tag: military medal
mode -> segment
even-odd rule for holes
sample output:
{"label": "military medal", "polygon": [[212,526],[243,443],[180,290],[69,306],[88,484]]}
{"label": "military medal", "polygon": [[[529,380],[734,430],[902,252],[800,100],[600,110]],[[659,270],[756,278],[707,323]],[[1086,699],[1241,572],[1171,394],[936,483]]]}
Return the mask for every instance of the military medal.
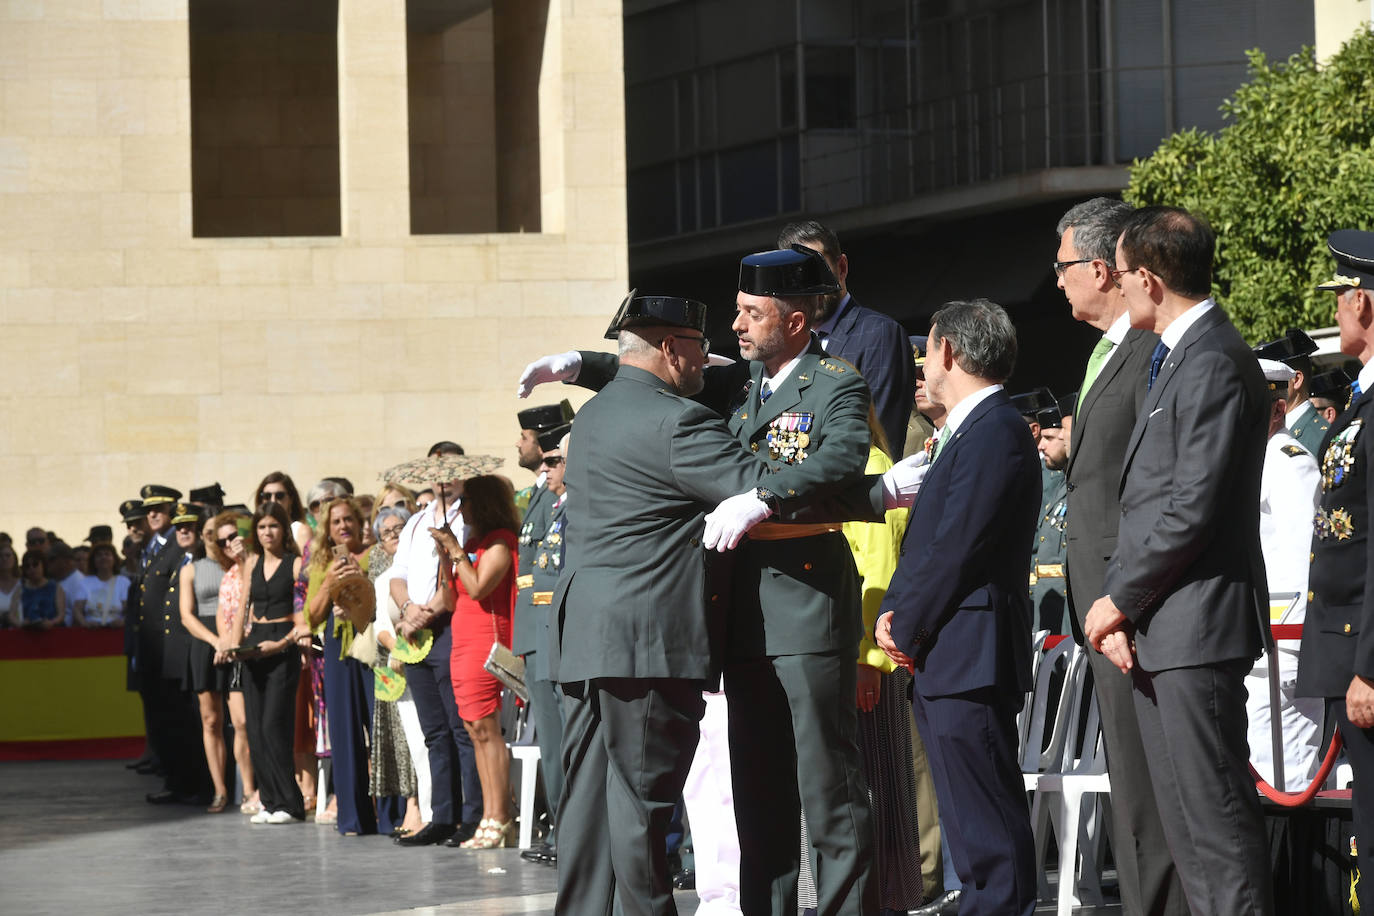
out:
{"label": "military medal", "polygon": [[1322,457],[1322,482],[1324,491],[1330,491],[1340,486],[1354,467],[1355,457],[1354,445],[1362,429],[1363,419],[1355,419],[1337,436],[1331,441]]}
{"label": "military medal", "polygon": [[538,567],[542,569],[547,568],[548,564],[548,553],[541,553],[538,558],[537,563]]}
{"label": "military medal", "polygon": [[1324,541],[1333,537],[1339,541],[1349,540],[1354,535],[1354,526],[1353,519],[1348,510],[1342,508],[1330,509],[1319,509],[1314,518],[1314,531],[1319,539]]}

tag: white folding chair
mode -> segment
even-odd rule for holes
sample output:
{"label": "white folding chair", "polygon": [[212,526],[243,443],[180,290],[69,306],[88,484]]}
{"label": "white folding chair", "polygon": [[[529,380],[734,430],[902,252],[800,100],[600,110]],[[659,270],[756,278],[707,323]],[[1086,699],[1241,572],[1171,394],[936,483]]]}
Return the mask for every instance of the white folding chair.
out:
{"label": "white folding chair", "polygon": [[[1058,841],[1059,855],[1058,915],[1069,916],[1076,905],[1100,905],[1102,901],[1100,874],[1106,825],[1110,817],[1110,785],[1096,693],[1087,684],[1087,650],[1077,648],[1073,683],[1064,688],[1073,695],[1067,714],[1068,734],[1055,771],[1045,773],[1038,779],[1031,812],[1042,891],[1048,891],[1044,877],[1050,827]],[[1102,804],[1089,808],[1086,820],[1083,800],[1090,796]],[[1080,741],[1077,726],[1086,703],[1086,721]]]}
{"label": "white folding chair", "polygon": [[505,729],[510,740],[506,743],[514,761],[518,763],[520,788],[519,813],[519,847],[525,849],[531,847],[535,820],[535,804],[540,754],[534,721],[529,718],[529,705],[517,706],[514,692],[508,689],[503,692],[503,719],[507,710],[515,711]]}
{"label": "white folding chair", "polygon": [[[1077,648],[1071,640],[1063,640],[1055,647],[1045,652],[1037,670],[1031,697],[1023,712],[1027,721],[1020,748],[1020,760],[1026,791],[1032,791],[1047,767],[1055,768],[1063,752],[1064,728],[1072,698],[1068,689]],[[1063,686],[1053,712],[1048,708],[1056,673],[1063,675]],[[1050,740],[1045,742],[1047,726],[1050,730]]]}
{"label": "white folding chair", "polygon": [[1033,707],[1034,692],[1040,666],[1043,659],[1044,642],[1049,634],[1049,630],[1042,630],[1032,633],[1031,652],[1031,668],[1030,677],[1032,685],[1032,690],[1026,692],[1021,709],[1017,715],[1018,741],[1018,755],[1025,745],[1026,734],[1030,719],[1030,712]]}

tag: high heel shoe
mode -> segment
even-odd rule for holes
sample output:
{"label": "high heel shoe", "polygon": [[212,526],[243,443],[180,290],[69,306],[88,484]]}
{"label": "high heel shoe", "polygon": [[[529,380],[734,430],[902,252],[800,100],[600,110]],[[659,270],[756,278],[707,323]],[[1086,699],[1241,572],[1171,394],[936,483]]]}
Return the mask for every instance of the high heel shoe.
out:
{"label": "high heel shoe", "polygon": [[488,849],[509,846],[514,838],[515,819],[503,823],[493,819],[483,819],[475,835],[469,840],[461,844],[461,848],[472,849]]}

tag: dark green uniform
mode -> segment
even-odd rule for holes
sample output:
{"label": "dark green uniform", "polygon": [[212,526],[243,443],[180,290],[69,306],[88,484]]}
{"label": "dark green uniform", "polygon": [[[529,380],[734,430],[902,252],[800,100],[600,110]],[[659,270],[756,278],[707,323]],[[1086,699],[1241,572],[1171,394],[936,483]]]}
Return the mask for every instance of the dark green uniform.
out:
{"label": "dark green uniform", "polygon": [[1069,612],[1066,597],[1067,589],[1064,575],[1067,544],[1066,530],[1068,489],[1065,471],[1042,467],[1042,507],[1033,545],[1029,579],[1032,604],[1032,630],[1048,630],[1051,634],[1064,635],[1070,632]]}
{"label": "dark green uniform", "polygon": [[1290,434],[1310,453],[1315,456],[1319,454],[1319,449],[1330,425],[1320,413],[1308,402],[1304,402],[1307,408],[1289,429]]}
{"label": "dark green uniform", "polygon": [[563,786],[563,772],[560,749],[563,727],[560,697],[548,676],[547,653],[539,651],[545,645],[549,606],[557,576],[556,569],[551,580],[547,576],[548,557],[542,550],[550,524],[557,496],[541,485],[532,490],[518,539],[517,598],[514,615],[513,652],[525,658],[530,710],[535,726],[535,736],[540,748],[540,767],[551,819],[555,824]]}

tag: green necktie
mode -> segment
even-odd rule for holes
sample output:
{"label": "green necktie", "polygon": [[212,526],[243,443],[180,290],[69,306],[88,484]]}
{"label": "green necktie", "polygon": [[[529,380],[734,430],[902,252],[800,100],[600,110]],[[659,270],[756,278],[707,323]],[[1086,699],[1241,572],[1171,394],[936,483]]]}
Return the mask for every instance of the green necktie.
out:
{"label": "green necktie", "polygon": [[945,425],[941,430],[937,439],[931,459],[931,464],[939,457],[940,453],[948,438],[949,432],[949,426]]}
{"label": "green necktie", "polygon": [[1083,400],[1114,347],[1113,342],[1104,335],[1095,346],[1088,361],[1084,379],[1081,386],[1078,400],[1075,410],[1076,414],[1081,407]]}

